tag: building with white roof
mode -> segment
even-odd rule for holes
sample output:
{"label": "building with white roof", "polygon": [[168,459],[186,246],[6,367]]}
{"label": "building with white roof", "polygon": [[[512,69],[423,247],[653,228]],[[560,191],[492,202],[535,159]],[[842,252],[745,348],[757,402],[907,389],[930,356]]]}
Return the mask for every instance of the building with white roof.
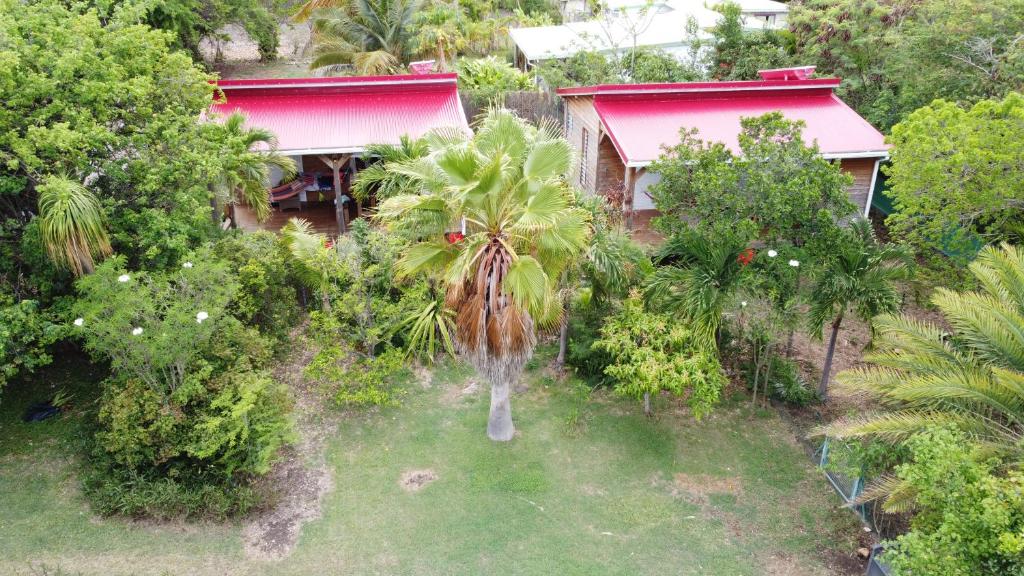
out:
{"label": "building with white roof", "polygon": [[[609,52],[628,51],[634,47],[659,49],[681,57],[690,53],[692,38],[687,37],[687,25],[691,18],[697,23],[697,38],[705,38],[722,16],[709,7],[719,4],[716,0],[706,3],[702,0],[604,0],[602,15],[595,17],[589,12],[587,0],[562,0],[561,7],[565,24],[511,29],[509,33],[513,41],[516,65],[525,70],[543,60],[564,59],[584,51]],[[753,29],[784,27],[787,6],[773,0],[738,0],[747,27]]]}

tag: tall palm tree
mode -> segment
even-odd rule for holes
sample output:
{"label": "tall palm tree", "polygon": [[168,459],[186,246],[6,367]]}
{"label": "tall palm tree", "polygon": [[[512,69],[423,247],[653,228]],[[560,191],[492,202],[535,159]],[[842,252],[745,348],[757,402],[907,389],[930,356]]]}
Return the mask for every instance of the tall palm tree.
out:
{"label": "tall palm tree", "polygon": [[[394,168],[419,183],[419,193],[395,196],[381,203],[376,218],[393,228],[415,231],[421,240],[407,248],[398,266],[404,274],[429,273],[441,279],[446,287],[445,306],[455,313],[455,346],[491,384],[491,402],[487,433],[493,441],[509,441],[514,434],[509,393],[535,348],[537,326],[554,326],[561,313],[556,287],[562,271],[585,247],[589,231],[586,212],[573,206],[573,196],[563,177],[571,163],[571,149],[552,124],[533,127],[507,110],[493,109],[482,119],[473,138],[455,130],[428,138],[431,148],[429,156]],[[465,235],[453,233],[464,221]]]}
{"label": "tall palm tree", "polygon": [[98,199],[83,185],[65,176],[49,176],[37,188],[40,217],[39,227],[43,243],[52,261],[59,267],[69,269],[77,276],[93,272],[97,258],[109,255],[112,251],[105,227],[102,208]]}
{"label": "tall palm tree", "polygon": [[740,231],[687,229],[676,234],[666,242],[655,256],[655,264],[661,265],[651,277],[645,291],[646,300],[653,307],[681,315],[692,323],[694,328],[708,344],[718,345],[723,313],[738,291],[747,272],[741,256],[748,248],[748,237]]}
{"label": "tall palm tree", "polygon": [[235,204],[241,200],[251,208],[260,222],[266,220],[270,212],[269,184],[271,167],[277,167],[286,181],[294,177],[297,169],[294,160],[279,153],[276,148],[276,136],[266,129],[245,126],[246,117],[236,111],[225,118],[223,123],[210,125],[222,146],[221,158],[224,163],[219,179],[214,188],[215,216],[219,218],[220,207],[226,204]]}
{"label": "tall palm tree", "polygon": [[395,72],[401,65],[407,62],[411,50],[413,30],[413,19],[420,7],[420,0],[340,0],[336,3],[324,1],[323,6],[315,6],[307,11],[305,4],[296,15],[300,16],[309,11],[313,20],[314,61],[309,65],[311,69],[330,67],[341,65],[352,65],[359,74],[387,74]]}
{"label": "tall palm tree", "polygon": [[877,315],[895,313],[899,308],[901,299],[894,282],[907,276],[908,253],[900,246],[879,244],[869,220],[857,220],[843,233],[845,237],[822,272],[811,293],[808,319],[812,334],[822,337],[825,324],[831,323],[831,331],[818,392],[821,399],[826,400],[838,333],[845,315],[850,311],[867,323]]}
{"label": "tall palm tree", "polygon": [[876,337],[874,351],[864,358],[872,365],[841,372],[836,379],[841,388],[867,396],[882,406],[885,412],[842,419],[818,432],[840,438],[874,437],[897,443],[932,426],[951,425],[961,429],[986,453],[1006,457],[1007,462],[1017,465],[1024,459],[1024,250],[1004,243],[1001,248],[985,247],[969,268],[981,287],[978,291],[959,292],[939,287],[931,299],[951,329],[905,316],[885,315],[875,319]]}

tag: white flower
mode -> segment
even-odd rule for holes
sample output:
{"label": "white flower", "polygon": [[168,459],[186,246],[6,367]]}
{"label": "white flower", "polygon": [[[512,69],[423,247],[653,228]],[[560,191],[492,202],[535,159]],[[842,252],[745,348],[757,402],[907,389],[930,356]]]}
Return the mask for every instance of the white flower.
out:
{"label": "white flower", "polygon": [[778,254],[779,253],[775,250],[768,250],[767,255],[771,258],[775,258]]}
{"label": "white flower", "polygon": [[82,318],[77,318],[73,321],[74,325],[80,327],[84,325],[84,319]]}
{"label": "white flower", "polygon": [[135,327],[131,332],[132,335],[135,336],[141,335],[143,332],[143,328],[139,327]]}
{"label": "white flower", "polygon": [[747,301],[742,301],[741,303],[741,307],[746,307],[747,305]]}
{"label": "white flower", "polygon": [[209,317],[208,313],[205,311],[201,311],[196,314],[196,319],[197,323],[201,323]]}
{"label": "white flower", "polygon": [[118,282],[125,283],[129,281],[131,277],[127,274],[123,274],[118,277]]}
{"label": "white flower", "polygon": [[795,260],[796,259],[792,259],[787,263],[792,267],[797,267],[800,265],[799,261]]}
{"label": "white flower", "polygon": [[189,269],[193,268],[193,263],[189,261],[187,261],[182,264],[183,268]]}

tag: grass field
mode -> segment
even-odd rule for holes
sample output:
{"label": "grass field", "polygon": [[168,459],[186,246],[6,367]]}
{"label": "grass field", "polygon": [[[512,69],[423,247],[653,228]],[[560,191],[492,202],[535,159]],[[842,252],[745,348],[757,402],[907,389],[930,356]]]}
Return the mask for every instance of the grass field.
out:
{"label": "grass field", "polygon": [[[241,574],[272,575],[327,574],[703,574],[726,575],[788,574],[847,574],[860,527],[838,502],[778,416],[771,412],[751,413],[741,397],[726,402],[712,417],[698,423],[668,399],[656,403],[657,418],[644,418],[637,403],[598,392],[588,397],[571,381],[556,381],[539,363],[529,375],[529,390],[513,398],[518,436],[508,444],[492,444],[484,435],[487,406],[486,387],[469,385],[474,376],[463,366],[438,368],[429,383],[410,383],[400,406],[346,417],[328,447],[327,461],[333,472],[334,488],[325,498],[321,518],[305,525],[296,549],[285,559],[273,562],[246,559],[239,524],[153,524],[95,517],[79,496],[71,456],[80,428],[74,417],[28,425],[17,420],[30,396],[16,387],[5,392],[0,412],[0,574],[35,573],[29,568],[42,566],[72,574]],[[89,395],[88,376],[60,369],[47,372],[44,385],[78,387],[82,403]],[[400,482],[413,471],[429,481],[413,491]]]}

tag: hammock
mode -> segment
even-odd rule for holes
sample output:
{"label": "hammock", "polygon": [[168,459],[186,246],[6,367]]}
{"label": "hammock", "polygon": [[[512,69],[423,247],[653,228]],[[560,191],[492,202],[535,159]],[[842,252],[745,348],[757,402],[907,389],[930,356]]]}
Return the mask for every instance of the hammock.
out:
{"label": "hammock", "polygon": [[306,185],[300,178],[289,183],[273,188],[269,190],[270,200],[273,203],[279,202],[296,196],[304,189]]}

